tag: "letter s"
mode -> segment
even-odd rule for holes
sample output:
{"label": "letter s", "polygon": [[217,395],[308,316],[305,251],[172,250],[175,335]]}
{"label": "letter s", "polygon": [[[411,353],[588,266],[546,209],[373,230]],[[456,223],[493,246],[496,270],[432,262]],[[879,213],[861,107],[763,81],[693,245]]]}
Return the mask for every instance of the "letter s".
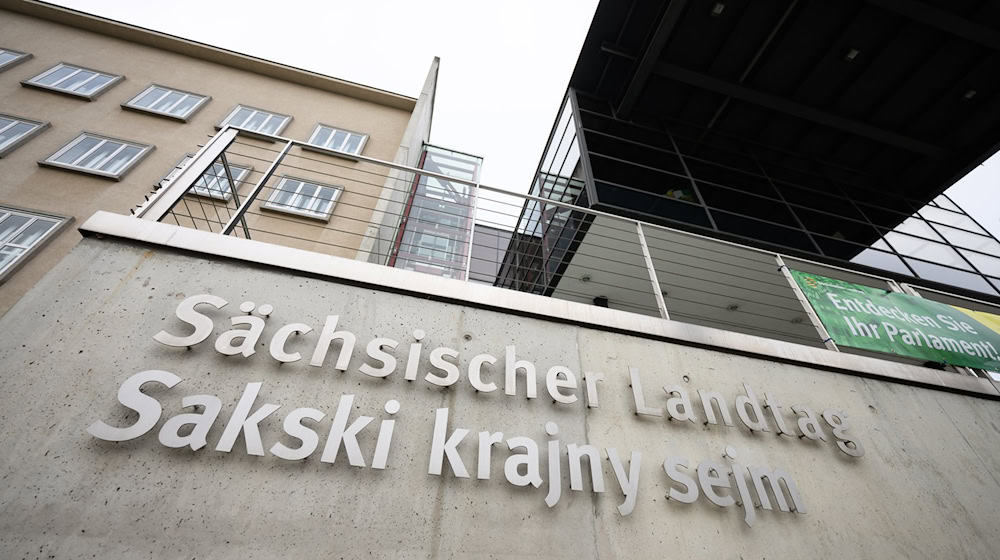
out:
{"label": "letter s", "polygon": [[175,313],[177,318],[195,327],[194,332],[188,336],[180,337],[169,333],[163,330],[154,335],[153,339],[168,346],[187,347],[200,343],[210,336],[214,328],[214,324],[211,318],[195,310],[196,305],[204,303],[209,304],[217,308],[223,308],[228,302],[217,296],[206,294],[190,296],[179,304]]}
{"label": "letter s", "polygon": [[107,441],[124,441],[136,438],[145,434],[153,428],[162,414],[162,408],[159,402],[155,399],[142,393],[140,389],[142,385],[148,382],[157,382],[171,388],[183,380],[174,374],[163,370],[148,370],[135,374],[122,383],[117,395],[120,403],[130,409],[139,413],[139,419],[132,425],[125,428],[119,428],[113,427],[99,420],[87,428],[88,433],[97,438]]}

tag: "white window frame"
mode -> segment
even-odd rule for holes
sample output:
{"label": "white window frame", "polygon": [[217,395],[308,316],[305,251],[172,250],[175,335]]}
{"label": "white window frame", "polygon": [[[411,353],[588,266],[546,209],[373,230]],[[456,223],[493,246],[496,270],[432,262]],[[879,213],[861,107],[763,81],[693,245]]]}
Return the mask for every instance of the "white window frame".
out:
{"label": "white window frame", "polygon": [[[266,202],[262,205],[264,209],[292,214],[326,222],[329,221],[344,190],[342,186],[331,185],[291,176],[282,176]],[[333,191],[331,198],[331,204],[328,212],[322,213],[307,209],[300,206],[313,206],[319,200],[318,196],[309,197],[310,203],[301,205],[295,204],[291,205],[278,203],[274,200],[288,181],[296,181],[300,183],[293,196],[292,202],[297,202],[303,197],[299,193],[303,184],[310,184],[323,189],[329,189]]]}
{"label": "white window frame", "polygon": [[[240,131],[263,139],[274,140],[274,136],[279,136],[292,120],[292,116],[279,113],[243,104],[237,104],[216,127],[218,129],[224,128],[227,124]],[[284,120],[273,133],[261,132],[233,124],[228,122],[242,109],[247,109],[252,111],[269,115],[268,119],[275,117],[282,117]],[[253,112],[247,119],[252,118]]]}
{"label": "white window frame", "polygon": [[28,261],[67,226],[74,221],[73,217],[26,209],[14,206],[0,205],[0,218],[4,218],[6,214],[16,214],[29,217],[29,221],[16,230],[8,238],[13,239],[39,218],[58,222],[32,244],[28,246],[10,243],[5,240],[0,240],[0,247],[11,246],[25,249],[22,253],[0,270],[0,284],[4,283],[13,273]]}
{"label": "white window frame", "polygon": [[[38,162],[39,165],[57,168],[119,180],[153,150],[154,146],[133,141],[116,138],[101,134],[85,131],[79,134],[53,154]],[[100,165],[96,165],[97,169],[56,161],[56,159],[71,149],[86,138],[96,138],[103,141],[97,144],[89,150],[80,155],[75,161],[79,161],[91,154],[107,141],[115,142],[123,145],[114,152],[100,161]],[[129,146],[140,148],[140,152],[129,161],[116,173],[100,170],[99,167],[109,161],[120,151]]]}
{"label": "white window frame", "polygon": [[14,126],[18,123],[33,125],[32,129],[4,145],[0,145],[0,158],[4,157],[50,126],[50,123],[7,114],[0,113],[0,117],[15,121],[6,127],[0,126],[0,133]]}
{"label": "white window frame", "polygon": [[[233,197],[233,190],[224,191],[211,189],[208,185],[204,187],[197,185],[199,181],[205,176],[204,172],[189,189],[188,194],[229,202]],[[159,189],[168,186],[186,167],[195,156],[189,153],[182,157],[178,162],[158,183]],[[253,169],[252,165],[233,162],[227,159],[237,192],[240,184],[244,183]]]}
{"label": "white window frame", "polygon": [[[41,73],[29,79],[21,81],[22,86],[45,90],[85,99],[92,101],[105,92],[124,79],[124,76],[117,75],[71,63],[64,62],[60,62]],[[55,85],[50,85],[39,83],[38,80],[64,67],[69,67],[73,68],[77,71],[67,76],[63,80],[68,79],[76,73],[82,71],[94,72],[95,76],[76,86],[79,87],[96,78],[102,75],[112,78],[108,82],[93,92],[87,93],[82,93],[67,89],[60,88]]]}
{"label": "white window frame", "polygon": [[[210,96],[195,93],[155,83],[154,82],[120,106],[125,109],[146,113],[186,122],[210,100]],[[159,100],[173,93],[178,93],[183,95],[171,107],[166,110],[160,110],[142,106],[137,104],[137,101],[155,88],[166,90],[166,92],[154,101],[151,105],[155,105]],[[188,97],[198,98],[198,101],[183,115],[170,112],[170,109],[177,106]]]}
{"label": "white window frame", "polygon": [[[313,148],[317,148],[326,153],[333,153],[337,155],[356,156],[362,155],[370,135],[322,123],[317,123],[312,132],[307,143],[304,147]],[[351,152],[345,151],[333,146],[319,144],[314,141],[323,128],[331,130],[330,141],[332,141],[336,132],[343,132],[348,135],[342,144],[346,144],[347,140],[352,136],[360,136],[361,140],[356,152]]]}
{"label": "white window frame", "polygon": [[16,55],[15,58],[5,63],[0,64],[0,72],[7,70],[32,58],[33,58],[33,54],[0,47],[0,53],[4,52]]}

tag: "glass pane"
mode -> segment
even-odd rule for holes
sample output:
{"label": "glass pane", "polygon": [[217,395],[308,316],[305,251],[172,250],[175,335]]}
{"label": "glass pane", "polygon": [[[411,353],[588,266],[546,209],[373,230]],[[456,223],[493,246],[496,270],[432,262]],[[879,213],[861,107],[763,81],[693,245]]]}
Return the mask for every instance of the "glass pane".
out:
{"label": "glass pane", "polygon": [[966,248],[977,250],[988,253],[1000,255],[1000,243],[989,237],[941,225],[937,225],[937,229],[954,245]]}
{"label": "glass pane", "polygon": [[127,146],[127,147],[114,156],[113,158],[102,166],[101,170],[111,173],[118,173],[130,162],[141,153],[142,149],[135,146]]}
{"label": "glass pane", "polygon": [[5,270],[18,256],[24,252],[24,249],[9,246],[0,248],[0,271]]}
{"label": "glass pane", "polygon": [[95,92],[108,83],[113,79],[111,76],[105,75],[100,75],[84,85],[76,89],[77,92],[83,94],[89,94]]}
{"label": "glass pane", "polygon": [[986,293],[993,294],[993,290],[983,277],[974,273],[961,271],[914,259],[906,258],[906,262],[910,264],[920,277],[948,285],[957,286]]}
{"label": "glass pane", "polygon": [[329,139],[331,135],[331,129],[324,127],[319,127],[316,132],[311,142],[312,144],[320,146],[326,146]]}
{"label": "glass pane", "polygon": [[0,116],[0,129],[2,129],[16,121],[11,119]]}
{"label": "glass pane", "polygon": [[300,184],[300,181],[290,180],[285,180],[280,183],[271,200],[277,205],[288,206],[291,199]]}
{"label": "glass pane", "polygon": [[314,196],[318,188],[317,186],[309,183],[302,183],[302,186],[299,192],[299,196],[294,203],[298,208],[306,210],[312,210],[315,203]]}
{"label": "glass pane", "polygon": [[170,111],[171,113],[178,116],[183,117],[189,114],[192,109],[197,105],[202,98],[198,96],[188,95]]}
{"label": "glass pane", "polygon": [[261,128],[261,126],[268,117],[266,113],[259,112],[255,112],[247,121],[243,126],[244,128],[255,131],[259,131]]}
{"label": "glass pane", "polygon": [[0,65],[5,64],[15,59],[18,55],[8,51],[0,51]]}
{"label": "glass pane", "polygon": [[61,66],[61,67],[35,81],[35,83],[51,86],[65,78],[77,70],[76,68],[65,66]]}
{"label": "glass pane", "polygon": [[339,130],[337,130],[334,134],[333,138],[330,144],[330,149],[341,150],[344,143],[347,137],[347,133]]}
{"label": "glass pane", "polygon": [[960,250],[963,255],[982,273],[996,276],[1000,276],[1000,258],[964,250]]}
{"label": "glass pane", "polygon": [[154,87],[139,98],[133,103],[134,105],[146,108],[150,107],[153,103],[167,92],[164,88]]}
{"label": "glass pane", "polygon": [[885,236],[889,243],[895,248],[897,252],[907,256],[911,256],[938,263],[965,269],[970,269],[967,263],[959,256],[955,250],[943,244],[930,241],[894,232],[889,232]]}
{"label": "glass pane", "polygon": [[362,137],[360,135],[352,134],[349,138],[344,148],[344,151],[350,153],[355,154],[359,152]]}
{"label": "glass pane", "polygon": [[975,232],[986,233],[972,220],[964,215],[930,206],[927,206],[920,210],[920,214],[926,219],[948,225]]}
{"label": "glass pane", "polygon": [[329,213],[331,209],[333,201],[332,201],[335,191],[334,189],[324,187],[320,189],[318,196],[318,200],[315,211],[324,215]]}
{"label": "glass pane", "polygon": [[0,242],[6,242],[8,237],[10,237],[14,232],[25,224],[31,219],[28,217],[16,214],[9,214],[0,224]]}
{"label": "glass pane", "polygon": [[938,241],[944,241],[925,221],[916,217],[906,218],[899,226],[894,228],[895,231],[914,235]]}
{"label": "glass pane", "polygon": [[940,207],[959,212],[963,211],[944,195],[940,195],[934,199],[934,203]]}
{"label": "glass pane", "polygon": [[85,153],[101,142],[101,139],[88,136],[78,142],[54,160],[61,163],[72,164]]}
{"label": "glass pane", "polygon": [[55,84],[55,87],[66,90],[73,91],[85,81],[95,76],[98,73],[86,70],[82,70]]}
{"label": "glass pane", "polygon": [[103,160],[109,156],[122,146],[122,144],[114,141],[104,141],[98,148],[73,165],[81,167],[96,169],[99,165],[103,164]]}
{"label": "glass pane", "polygon": [[278,130],[284,121],[286,117],[275,116],[277,115],[272,115],[263,126],[259,131],[269,134],[276,134]]}
{"label": "glass pane", "polygon": [[13,142],[18,138],[34,129],[36,126],[28,123],[20,122],[0,133],[0,148],[2,148]]}
{"label": "glass pane", "polygon": [[15,244],[29,247],[35,243],[47,232],[56,225],[55,221],[44,219],[37,219],[27,227],[10,242]]}
{"label": "glass pane", "polygon": [[250,170],[248,168],[232,165],[230,165],[230,171],[233,177],[233,180],[238,183],[242,182]]}
{"label": "glass pane", "polygon": [[873,248],[891,252],[892,250],[884,240],[879,239],[870,246]]}
{"label": "glass pane", "polygon": [[863,251],[852,259],[851,262],[891,271],[907,275],[912,275],[912,273],[905,265],[902,260],[894,255],[872,249],[868,249]]}
{"label": "glass pane", "polygon": [[152,109],[165,112],[185,95],[178,92],[171,92],[153,105]]}
{"label": "glass pane", "polygon": [[253,114],[252,110],[245,108],[240,108],[232,117],[227,120],[224,124],[229,124],[233,126],[243,126],[243,123]]}

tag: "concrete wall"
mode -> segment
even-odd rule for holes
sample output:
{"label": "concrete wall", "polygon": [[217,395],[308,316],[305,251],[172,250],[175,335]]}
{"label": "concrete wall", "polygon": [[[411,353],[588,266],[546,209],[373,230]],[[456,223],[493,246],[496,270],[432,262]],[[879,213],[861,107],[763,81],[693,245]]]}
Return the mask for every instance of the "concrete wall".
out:
{"label": "concrete wall", "polygon": [[[0,466],[0,556],[43,556],[267,558],[271,557],[640,557],[991,558],[1000,547],[995,521],[1000,513],[998,402],[378,291],[118,241],[85,239],[0,321],[0,412],[5,444]],[[314,407],[329,415],[317,425],[322,446],[340,395],[355,394],[352,422],[361,413],[376,418],[358,439],[369,463],[384,402],[397,398],[401,404],[387,470],[350,467],[343,452],[334,464],[319,462],[320,449],[302,462],[247,455],[240,440],[231,454],[213,450],[246,383],[264,383],[259,400],[283,406],[260,425],[265,450],[277,441],[294,444],[280,429],[285,413],[296,407]],[[649,405],[663,406],[661,384],[722,392],[731,407],[744,382],[790,405],[842,409],[868,453],[855,460],[832,444],[731,428],[635,416],[627,367],[640,368]],[[545,421],[558,423],[561,441],[643,452],[638,503],[631,516],[621,517],[615,507],[623,500],[609,462],[602,460],[606,493],[571,492],[564,473],[561,501],[550,510],[543,501],[548,486],[515,488],[502,476],[506,447],[494,447],[491,480],[475,480],[476,433],[487,430],[533,438],[545,453]],[[663,499],[671,485],[660,466],[668,452],[695,461],[718,460],[727,444],[736,448],[743,463],[783,468],[794,477],[806,505],[806,515],[760,510],[754,528],[745,527],[739,507],[718,508],[703,498],[689,505]],[[202,450],[167,449],[153,433],[119,444],[98,441],[84,430],[97,419],[123,426],[135,420],[114,398],[120,384],[134,372],[163,368],[185,379],[173,389],[152,386],[146,391],[164,404],[164,420],[180,412],[181,396],[207,393],[221,397],[224,407]],[[542,371],[558,363],[576,372],[604,372],[598,409],[552,404],[540,382],[538,399],[474,392],[463,373],[470,357],[484,351],[499,357],[509,343]],[[226,308],[210,314],[220,335],[243,300],[275,305],[255,356],[224,356],[212,350],[213,337],[189,350],[161,345],[151,338],[160,329],[184,333],[173,309],[187,296],[209,292],[230,301]],[[265,345],[279,325],[299,321],[319,329],[328,314],[340,314],[340,325],[359,336],[355,359],[347,373],[306,364],[319,333],[301,334],[287,349],[306,353],[306,360],[278,366]],[[402,379],[404,354],[414,328],[426,330],[425,349],[446,345],[461,351],[462,380],[448,389]],[[472,430],[459,450],[472,479],[427,475],[434,410],[449,407],[451,426]],[[366,342],[379,335],[401,340],[398,372],[382,380],[358,373]],[[502,383],[502,358],[489,377]]]}
{"label": "concrete wall", "polygon": [[[11,8],[40,10],[48,16],[149,42],[149,46],[13,12],[0,11],[0,46],[33,54],[32,59],[0,73],[1,112],[51,123],[51,127],[2,159],[3,177],[0,181],[0,203],[72,216],[81,221],[99,209],[126,213],[187,153],[194,153],[215,131],[215,126],[239,103],[294,116],[283,135],[305,141],[318,122],[370,134],[364,155],[392,161],[401,142],[414,101],[338,80],[307,73],[149,32],[52,8],[6,3]],[[121,182],[36,165],[84,131],[155,145],[155,150],[125,176]],[[22,87],[20,83],[62,61],[126,77],[92,102],[55,93]],[[119,107],[153,82],[213,97],[187,123],[123,109]],[[6,282],[0,292],[0,313],[4,312],[81,238],[69,227]],[[353,170],[358,164],[342,159],[336,163]],[[264,171],[267,161],[253,161],[254,170]],[[374,207],[374,195],[355,202]],[[172,47],[204,58],[170,52]],[[258,73],[267,71],[286,80]],[[236,68],[216,61],[240,64]],[[385,104],[369,100],[386,98]]]}

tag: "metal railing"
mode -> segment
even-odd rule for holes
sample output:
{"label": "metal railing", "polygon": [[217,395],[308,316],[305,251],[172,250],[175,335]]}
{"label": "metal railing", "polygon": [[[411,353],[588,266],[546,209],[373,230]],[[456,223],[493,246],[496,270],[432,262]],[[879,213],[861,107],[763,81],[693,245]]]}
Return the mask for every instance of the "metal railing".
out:
{"label": "metal railing", "polygon": [[897,283],[891,279],[665,227],[544,198],[512,192],[449,175],[356,154],[345,154],[284,137],[253,134],[226,126],[172,173],[136,212],[139,217],[212,232],[429,273],[716,328],[920,365],[915,359],[837,347],[787,273],[787,267],[882,289],[899,291],[995,313],[1000,309],[992,304],[926,288]]}

